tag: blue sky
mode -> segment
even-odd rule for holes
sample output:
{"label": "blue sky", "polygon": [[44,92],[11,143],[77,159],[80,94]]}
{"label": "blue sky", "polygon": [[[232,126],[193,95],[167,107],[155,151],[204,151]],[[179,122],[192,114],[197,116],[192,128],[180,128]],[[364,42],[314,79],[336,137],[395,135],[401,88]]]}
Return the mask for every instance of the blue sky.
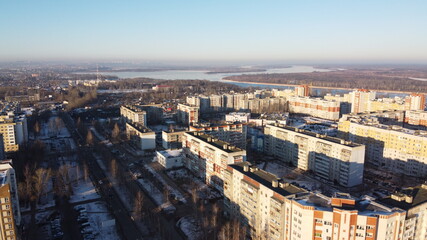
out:
{"label": "blue sky", "polygon": [[225,1],[218,0],[180,1],[120,1],[96,0],[8,1],[2,0],[0,4],[0,61],[29,60],[142,60],[165,61],[238,61],[337,62],[382,62],[427,63],[427,1],[349,1],[344,0],[328,1],[267,0]]}

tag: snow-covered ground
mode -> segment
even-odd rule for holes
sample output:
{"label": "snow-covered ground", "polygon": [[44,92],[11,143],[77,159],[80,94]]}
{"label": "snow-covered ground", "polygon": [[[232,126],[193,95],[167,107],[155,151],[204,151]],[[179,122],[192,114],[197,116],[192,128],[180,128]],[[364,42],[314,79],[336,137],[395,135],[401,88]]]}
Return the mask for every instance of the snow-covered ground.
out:
{"label": "snow-covered ground", "polygon": [[144,166],[149,172],[153,174],[154,177],[160,181],[163,185],[163,186],[167,188],[169,192],[176,196],[176,198],[180,201],[184,203],[188,202],[187,201],[184,196],[183,196],[179,190],[175,189],[168,185],[168,183],[164,180],[162,176],[155,171],[149,164],[145,164]]}
{"label": "snow-covered ground", "polygon": [[88,220],[90,227],[94,230],[93,232],[96,240],[119,240],[121,239],[116,229],[115,224],[114,217],[109,213],[105,202],[98,201],[94,202],[78,205],[83,207],[87,213]]}
{"label": "snow-covered ground", "polygon": [[149,181],[144,179],[138,179],[137,181],[147,194],[151,197],[158,207],[166,212],[172,213],[177,209],[166,199],[165,198],[164,194]]}
{"label": "snow-covered ground", "polygon": [[188,170],[184,168],[180,168],[180,169],[171,170],[167,171],[167,175],[181,186],[184,190],[190,194],[192,194],[193,189],[195,186],[197,193],[198,197],[201,199],[208,199],[206,200],[215,199],[221,197],[220,193],[215,190],[192,175]]}

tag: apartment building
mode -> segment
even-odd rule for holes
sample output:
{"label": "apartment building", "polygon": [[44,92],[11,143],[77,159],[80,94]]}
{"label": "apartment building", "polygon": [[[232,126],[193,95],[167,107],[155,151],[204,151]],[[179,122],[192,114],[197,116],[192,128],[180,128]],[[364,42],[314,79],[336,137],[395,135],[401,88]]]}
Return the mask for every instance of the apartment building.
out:
{"label": "apartment building", "polygon": [[5,152],[14,152],[19,150],[19,145],[17,141],[17,135],[16,137],[15,127],[16,123],[13,118],[10,118],[6,116],[0,116],[0,133],[3,137],[4,148]]}
{"label": "apartment building", "polygon": [[387,197],[379,200],[382,204],[392,207],[402,209],[406,211],[406,217],[404,225],[404,231],[403,235],[402,240],[422,240],[427,239],[427,181],[426,183],[413,187],[406,188],[394,193]]}
{"label": "apartment building", "polygon": [[306,97],[310,96],[310,86],[308,85],[301,85],[296,87],[295,88],[295,95],[297,96],[301,96]]}
{"label": "apartment building", "polygon": [[409,111],[405,111],[405,122],[412,125],[423,126],[427,126],[427,111],[417,110],[407,110]]}
{"label": "apartment building", "polygon": [[265,138],[264,142],[265,152],[274,156],[283,162],[290,163],[303,170],[312,170],[316,177],[322,179],[335,182],[345,187],[350,187],[362,184],[363,180],[363,175],[365,152],[365,146],[340,139],[318,134],[311,132],[283,125],[267,125],[264,129]]}
{"label": "apartment building", "polygon": [[130,123],[126,123],[126,132],[129,138],[135,142],[138,147],[142,150],[148,150],[155,149],[156,147],[156,137],[155,132],[144,126],[145,125]]}
{"label": "apartment building", "polygon": [[222,111],[223,109],[224,104],[223,99],[224,101],[223,95],[211,95],[209,96],[210,102],[210,107],[212,111]]}
{"label": "apartment building", "polygon": [[177,109],[177,114],[178,122],[185,125],[190,125],[198,122],[199,120],[199,107],[182,104],[178,104]]}
{"label": "apartment building", "polygon": [[350,94],[344,94],[343,96],[339,95],[334,95],[327,93],[324,97],[325,100],[331,101],[335,101],[340,103],[340,114],[347,114],[351,112],[351,101]]}
{"label": "apartment building", "polygon": [[316,117],[322,118],[330,120],[338,120],[340,115],[340,103],[335,101],[331,101],[319,98],[302,97],[296,96],[292,96],[288,98],[289,104],[289,111],[293,113],[297,113],[306,114]]}
{"label": "apartment building", "polygon": [[247,133],[247,123],[233,123],[231,124],[200,124],[193,126],[189,126],[189,131],[193,131],[204,132],[220,140],[227,142],[232,145],[242,149],[246,149]]}
{"label": "apartment building", "polygon": [[250,113],[242,112],[232,112],[230,113],[225,115],[225,121],[228,122],[235,122],[248,123],[250,118]]}
{"label": "apartment building", "polygon": [[394,125],[387,125],[374,121],[370,118],[359,118],[351,118],[341,119],[338,125],[338,137],[343,138],[358,143],[366,145],[366,162],[378,167],[390,170],[394,172],[414,176],[423,177],[427,176],[427,131],[413,130]]}
{"label": "apartment building", "polygon": [[224,183],[225,207],[231,216],[238,216],[242,223],[246,224],[249,233],[253,239],[268,239],[277,240],[281,239],[298,240],[314,239],[347,240],[360,240],[369,239],[394,240],[403,239],[405,232],[405,220],[406,212],[401,209],[389,207],[367,199],[357,199],[345,193],[337,193],[330,197],[318,193],[308,192],[284,181],[269,173],[252,166],[246,162],[229,165],[224,172]]}
{"label": "apartment building", "polygon": [[[285,239],[284,225],[286,220],[281,207],[284,200],[294,197],[296,194],[306,192],[305,190],[284,182],[280,182],[276,176],[252,166],[248,162],[228,165],[223,174],[224,178],[224,202],[225,208],[230,216],[239,217],[242,223],[247,226],[249,233],[253,239],[259,239],[262,237],[267,237],[264,239]],[[268,233],[268,236],[264,236],[264,233]]]}
{"label": "apartment building", "polygon": [[163,105],[161,104],[149,104],[145,105],[138,105],[138,107],[142,110],[146,112],[146,123],[145,125],[149,124],[153,124],[154,125],[159,123],[163,121]]}
{"label": "apartment building", "polygon": [[0,239],[9,240],[13,240],[17,239],[17,228],[20,224],[21,219],[19,203],[18,194],[15,172],[11,164],[11,160],[0,162],[0,209],[1,207],[0,216]]}
{"label": "apartment building", "polygon": [[408,104],[407,110],[422,110],[422,112],[425,108],[425,105],[426,101],[425,94],[416,93],[412,93],[406,98],[407,106]]}
{"label": "apartment building", "polygon": [[147,124],[147,115],[146,111],[142,110],[139,106],[135,105],[129,105],[127,106],[121,106],[120,109],[120,113],[121,117],[125,119],[126,122],[133,123],[138,123],[138,124],[146,126]]}
{"label": "apartment building", "polygon": [[376,92],[373,92],[366,89],[359,89],[349,93],[350,97],[351,107],[351,111],[352,113],[356,113],[368,111],[368,102],[374,100],[376,97]]}
{"label": "apartment building", "polygon": [[224,141],[219,140],[202,132],[185,132],[183,142],[184,165],[197,176],[205,180],[206,183],[209,184],[222,192],[223,190],[223,173],[227,166],[227,165],[236,163],[246,161],[246,151],[236,147]]}
{"label": "apartment building", "polygon": [[162,144],[163,148],[168,149],[177,149],[182,147],[182,140],[183,136],[186,131],[187,130],[177,130],[171,129],[173,130],[163,131],[162,132]]}

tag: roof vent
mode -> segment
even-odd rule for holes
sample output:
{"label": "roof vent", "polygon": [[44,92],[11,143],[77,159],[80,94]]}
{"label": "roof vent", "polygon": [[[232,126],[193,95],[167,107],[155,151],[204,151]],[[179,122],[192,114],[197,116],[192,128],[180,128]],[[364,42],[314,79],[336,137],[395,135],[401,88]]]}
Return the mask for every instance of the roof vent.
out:
{"label": "roof vent", "polygon": [[279,183],[277,179],[273,180],[272,181],[272,186],[274,187],[278,187],[279,185]]}

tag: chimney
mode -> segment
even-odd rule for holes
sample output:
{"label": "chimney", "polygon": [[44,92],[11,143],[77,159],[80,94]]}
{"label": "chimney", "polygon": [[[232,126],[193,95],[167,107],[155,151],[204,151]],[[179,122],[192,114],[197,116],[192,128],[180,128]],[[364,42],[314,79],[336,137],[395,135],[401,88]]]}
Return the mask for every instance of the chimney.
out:
{"label": "chimney", "polygon": [[249,165],[244,165],[243,168],[244,172],[248,172],[249,170]]}
{"label": "chimney", "polygon": [[212,142],[212,137],[208,137],[207,140],[207,142]]}
{"label": "chimney", "polygon": [[277,179],[273,180],[272,181],[272,186],[274,187],[278,187],[279,183]]}
{"label": "chimney", "polygon": [[345,140],[341,139],[340,141],[341,142],[339,143],[344,145],[345,144]]}
{"label": "chimney", "polygon": [[223,147],[223,149],[227,150],[228,149],[228,145],[226,144],[224,144]]}

